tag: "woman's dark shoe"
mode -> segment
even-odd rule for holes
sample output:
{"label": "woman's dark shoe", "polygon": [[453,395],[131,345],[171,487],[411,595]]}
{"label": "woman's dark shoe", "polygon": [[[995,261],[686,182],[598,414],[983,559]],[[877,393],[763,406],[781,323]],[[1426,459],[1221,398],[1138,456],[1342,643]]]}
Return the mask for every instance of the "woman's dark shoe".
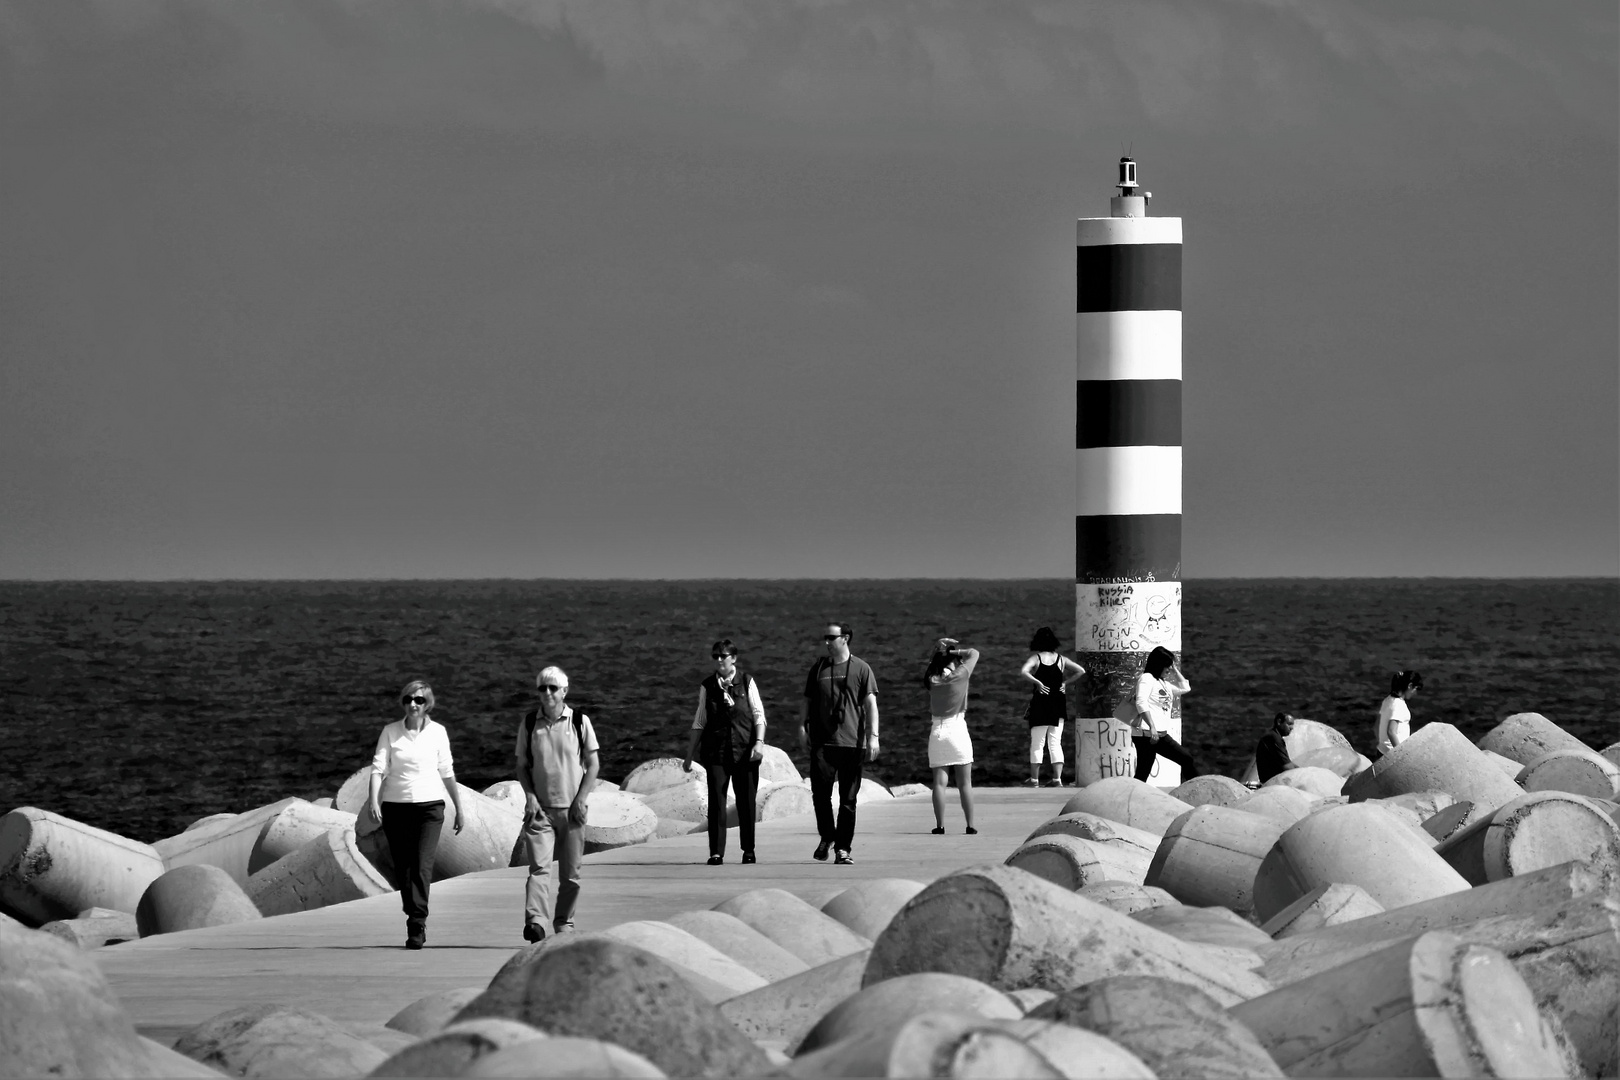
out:
{"label": "woman's dark shoe", "polygon": [[976,835],[978,832],[978,830],[972,826],[967,826],[964,833],[971,835]]}
{"label": "woman's dark shoe", "polygon": [[931,830],[932,834],[941,835],[945,833],[945,830],[943,826],[937,826]]}
{"label": "woman's dark shoe", "polygon": [[752,864],[756,863],[755,853],[750,851],[743,854],[740,861],[744,864]]}
{"label": "woman's dark shoe", "polygon": [[723,857],[720,855],[710,855],[707,860],[707,865],[721,865],[723,862]]}

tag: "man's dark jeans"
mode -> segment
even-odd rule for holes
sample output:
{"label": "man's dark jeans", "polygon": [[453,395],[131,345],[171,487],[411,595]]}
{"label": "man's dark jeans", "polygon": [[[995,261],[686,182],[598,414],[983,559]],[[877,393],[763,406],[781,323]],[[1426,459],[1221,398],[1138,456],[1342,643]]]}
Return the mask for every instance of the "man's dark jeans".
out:
{"label": "man's dark jeans", "polygon": [[[811,746],[810,761],[810,775],[812,795],[819,835],[823,841],[831,841],[834,849],[848,851],[852,849],[856,818],[856,804],[862,780],[863,752],[859,747]],[[834,784],[838,789],[839,805],[835,824],[831,801]]]}

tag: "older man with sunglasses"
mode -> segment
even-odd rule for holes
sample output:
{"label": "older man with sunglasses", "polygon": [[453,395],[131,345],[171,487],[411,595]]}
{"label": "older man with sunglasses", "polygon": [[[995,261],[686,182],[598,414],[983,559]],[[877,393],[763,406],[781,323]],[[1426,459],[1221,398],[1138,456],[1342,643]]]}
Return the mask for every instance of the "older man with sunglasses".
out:
{"label": "older man with sunglasses", "polygon": [[[568,677],[559,667],[547,666],[535,678],[540,697],[539,706],[526,714],[517,732],[516,777],[525,795],[524,838],[528,859],[523,937],[533,943],[545,938],[548,923],[555,934],[573,930],[573,913],[580,889],[579,880],[587,802],[599,772],[599,746],[589,718],[566,705]],[[550,871],[553,860],[559,865],[555,905],[551,903]]]}

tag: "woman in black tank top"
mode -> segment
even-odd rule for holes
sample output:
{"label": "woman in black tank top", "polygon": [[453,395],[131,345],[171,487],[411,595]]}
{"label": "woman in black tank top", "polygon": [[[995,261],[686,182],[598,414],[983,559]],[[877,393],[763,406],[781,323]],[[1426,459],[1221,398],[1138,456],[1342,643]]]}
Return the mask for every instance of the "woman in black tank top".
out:
{"label": "woman in black tank top", "polygon": [[1032,654],[1021,668],[1020,675],[1033,684],[1030,702],[1024,715],[1030,730],[1030,777],[1024,782],[1025,786],[1039,786],[1043,756],[1052,761],[1053,775],[1047,786],[1063,787],[1062,772],[1064,758],[1061,739],[1064,722],[1067,718],[1066,686],[1085,673],[1085,668],[1062,655],[1060,642],[1050,627],[1040,627],[1029,644]]}

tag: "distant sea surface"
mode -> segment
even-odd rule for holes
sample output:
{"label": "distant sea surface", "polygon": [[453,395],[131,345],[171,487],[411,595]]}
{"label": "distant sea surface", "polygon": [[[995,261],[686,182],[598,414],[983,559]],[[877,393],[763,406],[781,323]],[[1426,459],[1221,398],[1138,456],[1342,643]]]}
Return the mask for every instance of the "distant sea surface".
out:
{"label": "distant sea surface", "polygon": [[[513,734],[541,665],[558,663],[572,676],[571,702],[592,716],[603,745],[603,776],[616,781],[647,757],[682,754],[712,640],[725,635],[741,645],[743,666],[759,679],[775,741],[805,763],[787,734],[826,619],[847,620],[854,628],[853,651],[871,663],[879,680],[884,753],[872,774],[891,784],[926,779],[927,706],[917,678],[933,638],[947,634],[982,650],[968,712],[980,783],[1013,783],[1027,774],[1026,684],[1016,677],[1032,631],[1044,623],[1073,645],[1073,584],[1064,580],[850,580],[842,581],[545,581],[0,583],[0,811],[31,804],[149,843],[202,817],[295,796],[326,797],[369,759],[379,729],[397,715],[397,691],[414,676],[432,682],[463,784],[480,789],[510,776]],[[1366,753],[1376,709],[1396,668],[1419,668],[1426,684],[1412,703],[1415,725],[1442,720],[1477,738],[1510,713],[1537,710],[1598,749],[1620,738],[1620,584],[1613,580],[1192,580],[1184,585],[1184,669],[1194,690],[1184,701],[1184,741],[1204,771],[1237,773],[1276,710],[1333,724]]]}

